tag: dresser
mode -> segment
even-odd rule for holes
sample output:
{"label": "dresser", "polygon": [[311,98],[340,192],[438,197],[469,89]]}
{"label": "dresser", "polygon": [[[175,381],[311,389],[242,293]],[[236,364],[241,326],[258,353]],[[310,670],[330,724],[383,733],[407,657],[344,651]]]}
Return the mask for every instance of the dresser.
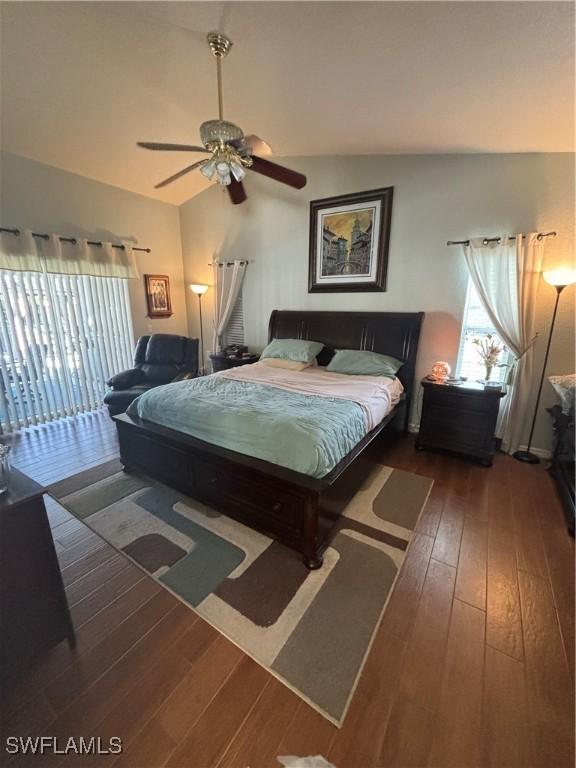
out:
{"label": "dresser", "polygon": [[483,465],[490,466],[495,452],[495,430],[501,399],[505,393],[501,388],[485,388],[484,385],[471,382],[459,385],[443,384],[424,379],[421,383],[423,391],[420,427],[416,442],[416,448],[420,450],[429,449],[448,450],[478,459]]}
{"label": "dresser", "polygon": [[43,498],[46,489],[14,468],[10,475],[8,491],[0,494],[0,612],[2,619],[2,630],[0,634],[0,675],[26,665],[39,653],[66,638],[73,647],[75,643],[74,632],[52,535]]}

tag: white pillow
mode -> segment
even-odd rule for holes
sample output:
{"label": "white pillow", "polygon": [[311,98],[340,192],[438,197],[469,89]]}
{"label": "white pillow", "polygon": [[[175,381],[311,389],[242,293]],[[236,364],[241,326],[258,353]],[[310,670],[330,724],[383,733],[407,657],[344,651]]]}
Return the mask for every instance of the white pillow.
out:
{"label": "white pillow", "polygon": [[279,358],[264,358],[260,359],[260,363],[269,367],[279,368],[296,371],[301,371],[311,366],[311,363],[302,362]]}

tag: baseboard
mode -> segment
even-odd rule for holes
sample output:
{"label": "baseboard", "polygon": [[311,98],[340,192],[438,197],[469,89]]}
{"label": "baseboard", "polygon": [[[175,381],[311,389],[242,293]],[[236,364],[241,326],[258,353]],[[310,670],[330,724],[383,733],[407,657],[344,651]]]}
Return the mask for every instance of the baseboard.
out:
{"label": "baseboard", "polygon": [[[541,448],[531,447],[531,452],[535,454],[539,458],[543,460],[549,460],[552,456],[552,451],[549,449],[545,449]],[[410,423],[408,427],[409,433],[413,434],[417,434],[419,430],[419,423]],[[521,445],[518,450],[527,450],[527,445]]]}
{"label": "baseboard", "polygon": [[[539,457],[538,458],[546,460],[550,459],[552,456],[552,451],[548,449],[543,449],[532,446],[529,451]],[[527,445],[522,445],[518,447],[520,451],[526,451],[528,447]]]}

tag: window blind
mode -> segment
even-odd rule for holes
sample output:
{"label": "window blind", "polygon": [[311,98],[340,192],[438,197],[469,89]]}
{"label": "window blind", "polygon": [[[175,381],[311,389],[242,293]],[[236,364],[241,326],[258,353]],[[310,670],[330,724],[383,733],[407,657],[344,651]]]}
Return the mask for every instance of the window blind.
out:
{"label": "window blind", "polygon": [[106,389],[106,381],[110,376],[131,366],[134,341],[127,281],[123,278],[106,278],[0,270],[0,431],[9,431],[22,427],[42,423],[99,407]]}
{"label": "window blind", "polygon": [[[473,338],[482,338],[491,333],[503,348],[503,343],[496,332],[489,317],[485,311],[473,283],[470,278],[468,285],[466,302],[459,347],[456,377],[466,377],[469,381],[485,380],[485,369],[477,348],[473,342]],[[502,384],[508,376],[508,367],[495,367],[492,373],[491,380]],[[498,363],[507,366],[512,362],[512,355],[504,348],[498,359]]]}
{"label": "window blind", "polygon": [[224,334],[224,342],[225,346],[233,344],[244,345],[244,325],[243,302],[242,290],[240,290],[233,310]]}

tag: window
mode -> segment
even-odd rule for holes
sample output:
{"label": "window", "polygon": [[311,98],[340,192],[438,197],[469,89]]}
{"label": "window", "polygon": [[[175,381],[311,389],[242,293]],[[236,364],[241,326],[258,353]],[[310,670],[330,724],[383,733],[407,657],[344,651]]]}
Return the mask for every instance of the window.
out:
{"label": "window", "polygon": [[244,323],[242,290],[240,290],[233,310],[225,331],[223,340],[224,346],[228,346],[232,344],[244,345]]}
{"label": "window", "polygon": [[[456,377],[466,377],[469,381],[484,380],[485,376],[485,368],[473,339],[484,337],[488,334],[492,334],[503,348],[503,343],[498,336],[489,317],[483,308],[473,282],[469,280],[464,316],[459,347]],[[507,379],[509,367],[495,367],[490,380],[501,383]],[[509,366],[512,361],[512,356],[505,348],[498,358],[499,364]]]}
{"label": "window", "polygon": [[99,407],[106,389],[106,381],[111,375],[131,367],[134,342],[127,283],[126,279],[0,270],[0,432],[40,423]]}

